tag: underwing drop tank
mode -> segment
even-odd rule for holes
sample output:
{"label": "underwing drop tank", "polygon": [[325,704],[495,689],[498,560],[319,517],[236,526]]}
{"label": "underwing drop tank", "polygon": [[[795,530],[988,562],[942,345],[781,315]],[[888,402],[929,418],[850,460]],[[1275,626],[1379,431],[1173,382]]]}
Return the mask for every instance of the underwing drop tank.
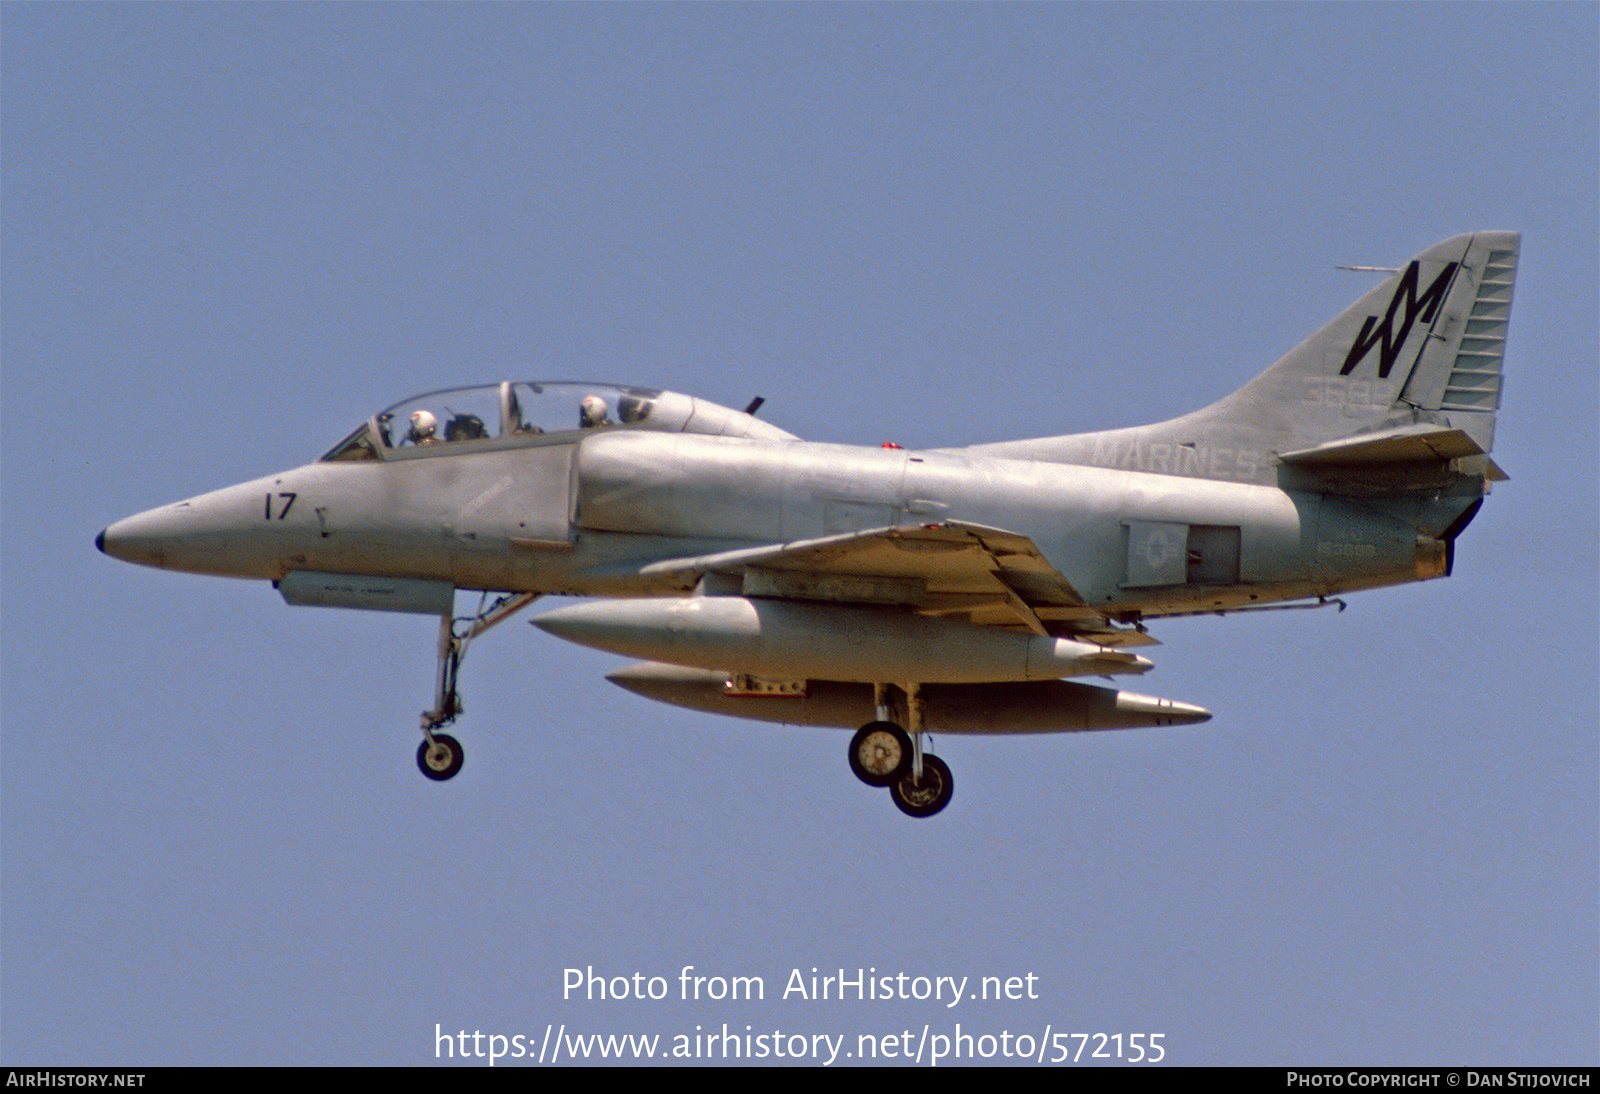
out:
{"label": "underwing drop tank", "polygon": [[630,657],[767,678],[854,682],[983,683],[1054,680],[1068,676],[1144,673],[1153,663],[1135,654],[1065,638],[1007,631],[896,611],[831,604],[726,596],[696,596],[658,599],[609,599],[579,603],[550,610],[532,620],[536,626],[566,640]]}
{"label": "underwing drop tank", "polygon": [[[931,731],[958,734],[1028,734],[1124,729],[1195,724],[1209,720],[1212,714],[1200,706],[1062,679],[1016,683],[930,684],[922,688],[926,726]],[[788,683],[731,676],[727,673],[659,663],[635,664],[607,675],[607,679],[630,692],[667,704],[708,713],[787,724],[853,728],[874,718],[874,692],[870,684],[812,680]]]}

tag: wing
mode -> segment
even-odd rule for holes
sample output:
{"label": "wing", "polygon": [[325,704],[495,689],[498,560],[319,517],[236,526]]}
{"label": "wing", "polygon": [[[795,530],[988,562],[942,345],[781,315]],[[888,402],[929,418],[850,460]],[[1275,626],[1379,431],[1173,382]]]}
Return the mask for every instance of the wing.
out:
{"label": "wing", "polygon": [[642,573],[690,589],[705,581],[721,580],[746,596],[866,604],[898,605],[924,615],[957,616],[979,625],[1031,631],[1041,635],[1069,636],[1107,646],[1155,645],[1155,641],[1137,629],[1115,627],[1084,600],[1027,536],[960,521],[878,528],[764,547],[738,550],[646,565]]}

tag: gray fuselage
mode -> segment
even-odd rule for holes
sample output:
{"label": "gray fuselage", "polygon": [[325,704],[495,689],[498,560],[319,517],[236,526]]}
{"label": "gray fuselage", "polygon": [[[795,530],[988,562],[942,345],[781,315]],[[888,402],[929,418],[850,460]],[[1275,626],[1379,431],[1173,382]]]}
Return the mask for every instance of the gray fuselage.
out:
{"label": "gray fuselage", "polygon": [[1402,507],[1305,489],[983,456],[961,451],[917,452],[782,440],[698,436],[616,428],[540,436],[474,451],[413,449],[381,459],[319,462],[129,517],[106,531],[116,555],[166,568],[273,581],[299,569],[441,580],[463,589],[626,596],[682,592],[661,577],[642,572],[652,562],[888,526],[954,521],[1001,528],[1029,537],[1097,615],[1147,616],[1228,608],[1412,581],[1443,573],[1444,550],[1438,539],[1473,499],[1466,495],[1420,497]]}

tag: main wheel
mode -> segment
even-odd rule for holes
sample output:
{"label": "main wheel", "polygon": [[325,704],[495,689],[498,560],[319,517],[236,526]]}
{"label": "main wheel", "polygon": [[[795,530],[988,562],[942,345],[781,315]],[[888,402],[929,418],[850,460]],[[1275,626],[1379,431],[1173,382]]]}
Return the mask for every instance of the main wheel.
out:
{"label": "main wheel", "polygon": [[886,721],[875,721],[865,725],[853,736],[849,751],[849,761],[852,772],[867,785],[878,787],[891,785],[908,771],[911,763],[912,747],[909,736],[898,724]]}
{"label": "main wheel", "polygon": [[426,737],[419,747],[417,754],[418,766],[422,773],[431,780],[442,781],[450,779],[460,771],[464,761],[464,752],[459,742],[449,734],[434,733],[431,746]]}
{"label": "main wheel", "polygon": [[921,780],[915,780],[909,772],[891,784],[891,795],[897,807],[912,817],[929,817],[941,811],[950,801],[953,790],[953,780],[948,766],[936,756],[924,753],[922,760],[923,771]]}

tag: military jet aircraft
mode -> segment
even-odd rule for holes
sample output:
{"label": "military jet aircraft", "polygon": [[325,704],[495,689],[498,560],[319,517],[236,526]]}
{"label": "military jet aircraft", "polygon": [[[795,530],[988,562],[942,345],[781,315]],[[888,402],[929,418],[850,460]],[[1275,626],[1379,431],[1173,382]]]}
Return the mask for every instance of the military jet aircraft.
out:
{"label": "military jet aircraft", "polygon": [[[587,383],[510,381],[413,397],[372,415],[317,462],[121,519],[96,539],[105,554],[166,569],[271,581],[289,604],[423,613],[440,617],[435,705],[422,715],[418,764],[429,779],[448,780],[463,767],[461,743],[441,731],[463,712],[456,679],[469,642],[545,593],[591,598],[544,612],[533,623],[569,641],[645,660],[608,677],[636,694],[697,710],[792,724],[858,727],[847,750],[852,771],[914,817],[935,814],[952,798],[950,769],[924,747],[924,733],[1037,733],[1196,723],[1211,716],[1200,707],[1068,679],[1146,672],[1149,619],[1335,602],[1344,593],[1449,575],[1456,541],[1502,472],[1490,459],[1520,235],[1496,232],[1458,236],[1426,250],[1237,392],[1183,417],[1140,427],[933,451],[806,442],[744,411],[668,391]],[[456,616],[457,591],[480,592],[476,612]]]}

